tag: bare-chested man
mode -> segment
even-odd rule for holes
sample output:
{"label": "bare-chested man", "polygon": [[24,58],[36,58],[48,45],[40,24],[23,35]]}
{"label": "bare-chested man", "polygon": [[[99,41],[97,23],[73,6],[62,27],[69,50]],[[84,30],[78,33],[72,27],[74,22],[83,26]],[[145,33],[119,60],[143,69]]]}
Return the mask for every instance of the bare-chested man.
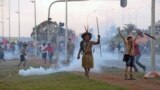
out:
{"label": "bare-chested man", "polygon": [[[134,64],[134,42],[136,39],[138,35],[137,35],[135,39],[134,39],[130,36],[126,38],[122,35],[120,29],[118,28],[120,36],[121,36],[124,42],[125,48],[125,57],[124,55],[125,59],[124,57],[125,60],[124,61],[126,62],[125,77],[124,79],[126,80],[130,79],[128,80],[135,80],[133,77],[133,72],[132,71]],[[130,78],[128,78],[128,71],[130,74],[129,73]]]}

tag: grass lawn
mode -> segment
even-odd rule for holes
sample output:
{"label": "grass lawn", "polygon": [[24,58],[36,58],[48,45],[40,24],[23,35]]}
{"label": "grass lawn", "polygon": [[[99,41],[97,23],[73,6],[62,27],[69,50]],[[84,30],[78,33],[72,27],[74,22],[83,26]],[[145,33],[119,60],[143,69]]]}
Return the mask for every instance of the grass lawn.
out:
{"label": "grass lawn", "polygon": [[89,80],[85,78],[82,76],[73,74],[72,72],[64,72],[47,75],[39,76],[28,76],[26,77],[18,75],[18,69],[16,66],[17,63],[12,61],[11,61],[0,64],[0,90],[127,90],[126,88],[109,84],[104,83],[99,81],[93,80]]}

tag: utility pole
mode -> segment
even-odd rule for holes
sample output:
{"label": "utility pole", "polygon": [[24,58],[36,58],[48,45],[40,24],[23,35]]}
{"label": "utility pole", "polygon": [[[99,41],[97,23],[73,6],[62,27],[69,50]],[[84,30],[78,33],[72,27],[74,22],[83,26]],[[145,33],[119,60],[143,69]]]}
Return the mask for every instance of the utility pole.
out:
{"label": "utility pole", "polygon": [[2,0],[2,5],[1,3],[2,7],[1,10],[2,8],[1,12],[2,10],[1,16],[2,14],[2,38],[4,38],[4,0]]}
{"label": "utility pole", "polygon": [[18,15],[18,39],[20,40],[21,35],[20,24],[20,0],[18,0],[18,11],[16,12]]}
{"label": "utility pole", "polygon": [[[144,78],[147,78],[145,79],[150,78],[152,77],[152,78],[156,77],[160,77],[160,73],[156,71],[155,58],[155,40],[152,39],[151,42],[151,61],[152,71],[151,71],[146,74],[145,74]],[[151,0],[151,36],[153,36],[154,38],[155,34],[155,0]]]}
{"label": "utility pole", "polygon": [[[155,36],[155,0],[152,0],[151,14],[151,35],[154,36]],[[154,72],[155,70],[155,40],[152,39],[151,42],[151,54],[152,68]]]}
{"label": "utility pole", "polygon": [[68,59],[67,46],[68,42],[67,44],[68,40],[68,0],[66,0],[66,9],[65,7],[66,11],[66,16],[65,14],[66,18],[65,23],[66,23],[65,28],[66,28],[65,33],[65,53],[66,59]]}
{"label": "utility pole", "polygon": [[37,48],[38,44],[37,46],[38,41],[37,36],[37,19],[36,6],[36,0],[30,2],[34,3],[34,22],[35,26],[34,24],[35,28],[35,32],[34,30],[35,36],[35,42],[36,44],[35,55],[39,54],[38,53],[38,46]]}
{"label": "utility pole", "polygon": [[8,0],[8,7],[9,19],[8,17],[9,23],[9,42],[11,40],[11,36],[10,23],[10,0]]}

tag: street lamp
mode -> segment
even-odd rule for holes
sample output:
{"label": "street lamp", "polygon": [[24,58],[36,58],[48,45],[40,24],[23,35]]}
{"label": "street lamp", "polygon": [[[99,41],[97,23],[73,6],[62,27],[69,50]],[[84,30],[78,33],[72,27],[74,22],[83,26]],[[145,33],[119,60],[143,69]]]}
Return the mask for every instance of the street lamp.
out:
{"label": "street lamp", "polygon": [[20,0],[18,0],[18,11],[16,12],[18,15],[18,35],[20,41],[20,36],[21,38],[20,33],[21,33],[20,26]]}
{"label": "street lamp", "polygon": [[35,38],[36,46],[35,55],[39,54],[38,53],[38,48],[37,41],[38,43],[37,36],[37,19],[36,15],[37,17],[36,8],[36,0],[30,2],[34,3],[34,17],[35,21],[34,19],[35,23],[35,29],[34,34],[35,32]]}
{"label": "street lamp", "polygon": [[2,25],[2,39],[4,36],[4,0],[1,0],[2,4],[1,2],[1,6],[0,4],[2,10],[1,11],[2,19],[2,23],[1,21]]}
{"label": "street lamp", "polygon": [[[52,5],[58,2],[66,2],[66,15],[65,16],[66,18],[65,23],[66,21],[65,28],[66,28],[65,33],[65,55],[67,59],[67,45],[68,37],[67,39],[68,36],[67,35],[68,31],[67,33],[68,27],[68,2],[77,1],[89,1],[87,0],[59,0],[52,2],[49,7],[48,12],[48,24],[51,19],[50,14],[50,12]],[[48,35],[47,40],[49,44],[49,30],[47,30],[47,37]],[[50,29],[50,28],[49,27],[49,29]]]}
{"label": "street lamp", "polygon": [[[53,2],[49,5],[48,14],[48,21],[52,20],[51,19],[50,14],[50,12],[52,5],[58,2],[67,2],[80,1],[89,1],[87,0],[57,0]],[[67,3],[66,5],[68,6]]]}
{"label": "street lamp", "polygon": [[19,34],[19,41],[21,36],[20,37],[21,33],[20,28],[20,0],[18,0],[18,18],[19,28],[18,26]]}
{"label": "street lamp", "polygon": [[9,19],[8,17],[9,23],[9,42],[11,39],[11,34],[10,25],[11,27],[10,22],[10,0],[8,0],[8,9]]}
{"label": "street lamp", "polygon": [[[160,77],[160,73],[156,71],[155,58],[155,42],[152,38],[151,43],[151,59],[152,71],[147,73],[144,77],[144,78],[148,79],[146,78],[155,77]],[[151,35],[154,36],[155,36],[155,0],[151,0]]]}

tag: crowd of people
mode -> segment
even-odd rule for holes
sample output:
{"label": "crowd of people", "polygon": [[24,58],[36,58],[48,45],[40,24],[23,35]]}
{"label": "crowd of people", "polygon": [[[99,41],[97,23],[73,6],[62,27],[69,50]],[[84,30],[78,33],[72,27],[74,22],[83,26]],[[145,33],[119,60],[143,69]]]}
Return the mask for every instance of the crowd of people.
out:
{"label": "crowd of people", "polygon": [[[9,42],[6,40],[0,43],[0,62],[5,61],[5,54],[11,53],[13,55],[19,55],[20,63],[17,65],[20,66],[22,65],[20,64],[24,62],[23,66],[25,66],[26,62],[26,55],[31,56],[35,55],[38,56],[42,56],[42,60],[43,59],[45,64],[47,64],[47,60],[49,60],[50,64],[57,63],[59,56],[58,54],[60,53],[64,53],[64,47],[61,43],[58,45],[55,43],[38,43],[36,48],[36,44],[32,41],[24,42],[20,41],[14,42]],[[72,60],[70,59],[73,58],[73,54],[74,52],[75,46],[72,40],[69,37],[68,41],[67,50],[68,48],[67,52],[68,50],[68,55],[67,59],[68,63]],[[55,56],[54,60],[53,57],[53,56]]]}
{"label": "crowd of people", "polygon": [[[112,53],[114,53],[123,54],[125,49],[124,48],[125,44],[124,46],[124,43],[120,42],[113,41],[109,42],[109,44],[107,50],[108,51]],[[140,51],[141,49],[142,55],[150,55],[150,43],[148,42],[146,43],[138,43],[139,47]],[[156,45],[156,52],[158,53],[160,50],[159,49],[159,45]]]}
{"label": "crowd of people", "polygon": [[[9,43],[10,42],[4,43],[5,42],[0,43],[0,58],[1,62],[4,61],[5,61],[4,56],[5,52],[10,52],[13,54],[19,54],[20,56],[20,61],[18,65],[18,67],[21,66],[22,63],[25,68],[26,63],[26,59],[25,56],[28,55],[37,55],[36,48],[37,48],[38,53],[41,53],[42,59],[43,59],[45,64],[47,64],[47,59],[52,64],[57,62],[59,55],[58,57],[56,53],[65,53],[61,50],[64,50],[64,46],[61,44],[59,44],[59,46],[55,43],[39,43],[36,47],[36,45],[33,41],[27,42],[20,42],[18,41],[17,43],[13,42]],[[139,61],[142,54],[146,54],[144,50],[148,50],[149,44],[148,42],[144,47],[141,47],[141,44],[137,42],[138,37],[142,37],[142,36],[138,31],[137,34],[134,39],[132,36],[124,37],[121,32],[119,28],[119,35],[122,37],[123,41],[124,42],[118,41],[120,42],[116,43],[113,41],[110,42],[109,47],[109,52],[114,53],[115,53],[116,49],[119,54],[124,53],[123,60],[126,64],[124,79],[127,80],[135,80],[133,76],[133,69],[137,72],[139,71],[137,67],[138,65],[144,71],[146,71],[146,66],[144,65]],[[100,43],[100,35],[98,35],[98,39],[95,43],[95,41],[91,41],[92,35],[92,34],[88,32],[88,29],[86,29],[86,32],[82,34],[82,40],[80,43],[80,47],[77,58],[80,59],[80,55],[82,55],[82,67],[84,68],[86,77],[90,77],[89,76],[90,69],[94,67],[93,54],[92,46]],[[74,54],[75,46],[75,44],[71,41],[73,40],[69,38],[68,41],[67,49],[68,53],[67,58],[68,63],[70,63]],[[56,59],[53,59],[53,56],[56,56]]]}
{"label": "crowd of people", "polygon": [[143,37],[142,34],[143,33],[137,32],[137,34],[134,39],[132,36],[129,36],[126,38],[123,36],[120,30],[120,28],[118,28],[120,36],[122,37],[124,44],[125,48],[124,57],[123,55],[123,60],[126,64],[124,79],[127,80],[135,80],[133,76],[133,67],[135,71],[138,72],[138,69],[136,65],[137,65],[143,69],[144,71],[146,70],[146,66],[141,63],[140,63],[139,59],[141,55],[141,51],[139,45],[136,41],[138,38],[139,37]]}

